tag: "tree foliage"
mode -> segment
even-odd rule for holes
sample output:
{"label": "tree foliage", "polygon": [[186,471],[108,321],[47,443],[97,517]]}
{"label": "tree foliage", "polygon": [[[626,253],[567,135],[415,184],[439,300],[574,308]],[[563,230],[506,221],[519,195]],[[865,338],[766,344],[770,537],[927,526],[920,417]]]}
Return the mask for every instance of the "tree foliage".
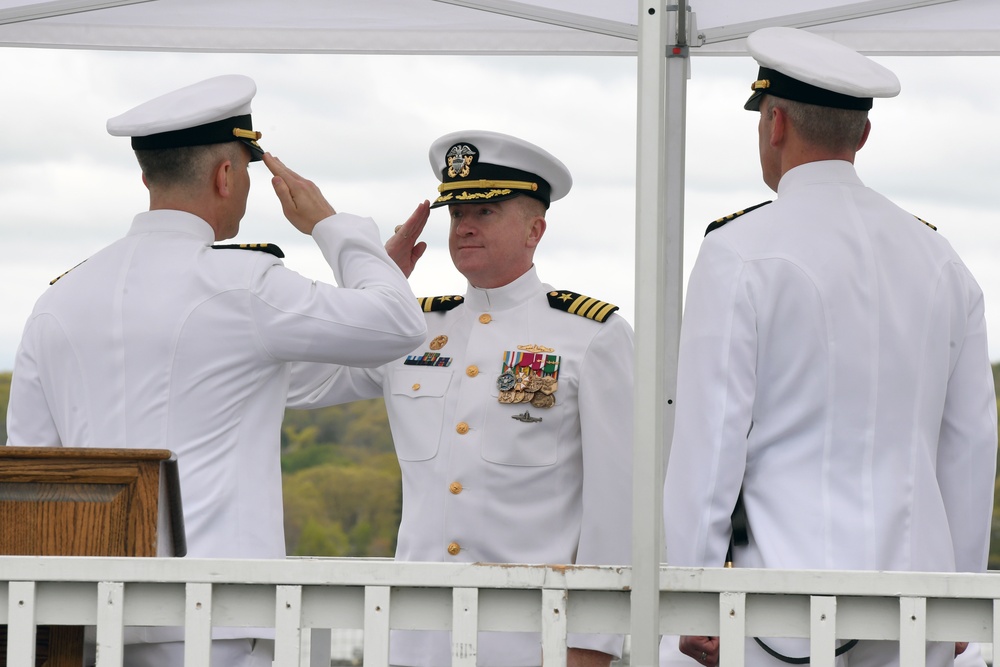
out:
{"label": "tree foliage", "polygon": [[392,556],[395,548],[396,533],[401,513],[401,494],[400,471],[394,455],[374,453],[361,462],[325,463],[283,475],[285,507],[285,525],[288,553],[294,555],[350,556]]}

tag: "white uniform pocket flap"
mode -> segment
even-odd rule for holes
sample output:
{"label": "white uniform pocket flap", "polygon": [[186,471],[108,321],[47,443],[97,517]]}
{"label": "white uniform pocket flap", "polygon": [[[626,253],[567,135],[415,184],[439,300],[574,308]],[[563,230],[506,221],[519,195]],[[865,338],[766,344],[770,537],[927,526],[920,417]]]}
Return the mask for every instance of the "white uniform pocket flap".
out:
{"label": "white uniform pocket flap", "polygon": [[392,372],[391,383],[391,392],[393,396],[407,396],[411,398],[430,397],[440,398],[445,395],[453,374],[451,370],[441,369],[419,368],[397,368]]}

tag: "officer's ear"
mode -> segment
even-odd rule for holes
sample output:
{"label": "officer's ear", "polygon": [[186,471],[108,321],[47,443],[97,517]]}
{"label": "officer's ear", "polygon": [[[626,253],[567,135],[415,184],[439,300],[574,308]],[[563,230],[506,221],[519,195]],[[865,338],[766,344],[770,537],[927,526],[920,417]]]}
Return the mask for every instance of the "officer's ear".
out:
{"label": "officer's ear", "polygon": [[771,104],[769,110],[770,115],[769,138],[769,145],[774,146],[780,145],[784,138],[785,134],[789,129],[789,119],[783,108]]}
{"label": "officer's ear", "polygon": [[537,246],[545,232],[547,223],[544,217],[540,216],[535,216],[531,221],[526,246],[533,248]]}
{"label": "officer's ear", "polygon": [[233,194],[232,187],[233,169],[233,165],[231,161],[227,159],[222,161],[217,165],[213,174],[213,183],[216,191],[221,197],[228,198]]}
{"label": "officer's ear", "polygon": [[871,128],[871,124],[870,120],[866,120],[865,127],[863,133],[855,151],[860,151],[865,144],[870,133]]}

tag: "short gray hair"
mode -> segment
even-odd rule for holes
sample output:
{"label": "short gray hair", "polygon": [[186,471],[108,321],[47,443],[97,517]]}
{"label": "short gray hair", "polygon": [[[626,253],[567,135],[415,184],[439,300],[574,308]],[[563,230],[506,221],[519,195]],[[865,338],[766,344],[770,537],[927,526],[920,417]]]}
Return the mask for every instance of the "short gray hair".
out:
{"label": "short gray hair", "polygon": [[545,217],[548,206],[545,202],[528,195],[518,195],[515,199],[520,206],[522,212],[528,217]]}
{"label": "short gray hair", "polygon": [[770,96],[766,113],[771,114],[774,108],[782,109],[802,138],[810,143],[835,152],[856,150],[864,133],[868,114],[867,110],[857,110],[826,107]]}

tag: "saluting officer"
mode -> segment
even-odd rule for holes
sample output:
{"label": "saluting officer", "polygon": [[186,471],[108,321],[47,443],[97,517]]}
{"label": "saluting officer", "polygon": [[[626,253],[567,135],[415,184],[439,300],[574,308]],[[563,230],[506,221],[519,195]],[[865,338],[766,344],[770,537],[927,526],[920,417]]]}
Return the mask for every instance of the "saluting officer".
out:
{"label": "saluting officer", "polygon": [[[679,566],[723,566],[731,540],[730,519],[742,490],[749,541],[732,549],[733,565],[757,568],[981,572],[987,563],[997,444],[997,417],[981,289],[942,234],[863,184],[852,163],[869,136],[872,98],[896,96],[900,84],[892,72],[845,46],[800,29],[768,28],[751,34],[746,46],[761,67],[745,109],[759,112],[759,152],[764,182],[778,194],[776,200],[710,226],[690,278],[681,333],[675,428],[665,484],[664,507],[668,563]],[[807,641],[763,638],[747,643],[747,665],[782,665],[791,660],[808,661]],[[837,665],[897,665],[899,658],[895,642],[844,643]],[[680,649],[706,666],[718,664],[718,638],[684,637]],[[926,665],[952,665],[955,646],[930,643]],[[665,641],[662,664],[671,664],[669,642]]]}
{"label": "saluting officer", "polygon": [[[332,403],[384,395],[402,475],[403,503],[396,558],[404,561],[625,564],[630,562],[633,333],[614,305],[541,282],[533,263],[534,252],[545,233],[548,204],[565,196],[571,187],[571,174],[559,160],[531,143],[495,132],[469,131],[445,135],[431,145],[430,163],[441,184],[432,208],[447,206],[450,213],[449,247],[454,264],[469,282],[464,294],[421,299],[428,328],[427,340],[413,353],[373,370],[345,369],[326,390]],[[540,666],[539,634],[479,633],[478,664],[485,667]],[[447,633],[396,632],[391,641],[391,664],[443,667],[452,663]],[[621,637],[570,636],[570,665],[607,665],[621,651]],[[417,240],[426,218],[426,209],[401,226],[386,246],[407,275],[426,246]]]}
{"label": "saluting officer", "polygon": [[[195,557],[281,558],[285,556],[280,467],[280,430],[293,362],[323,362],[374,366],[407,353],[425,339],[425,323],[404,275],[384,250],[374,221],[334,211],[320,191],[260,148],[249,108],[257,88],[249,77],[233,75],[210,79],[161,96],[108,121],[111,135],[130,136],[150,198],[149,211],[136,215],[127,234],[57,280],[39,299],[25,327],[14,368],[8,415],[8,444],[19,446],[161,448],[177,453],[189,556]],[[272,184],[290,223],[317,242],[341,287],[309,279],[285,268],[275,246],[212,245],[237,234],[250,187],[249,164],[261,159],[273,174]],[[183,665],[182,630],[159,628],[126,632],[125,665]],[[216,630],[212,665],[271,665],[273,643],[245,639],[265,636],[259,629]],[[289,403],[294,407],[310,406],[300,391]]]}

